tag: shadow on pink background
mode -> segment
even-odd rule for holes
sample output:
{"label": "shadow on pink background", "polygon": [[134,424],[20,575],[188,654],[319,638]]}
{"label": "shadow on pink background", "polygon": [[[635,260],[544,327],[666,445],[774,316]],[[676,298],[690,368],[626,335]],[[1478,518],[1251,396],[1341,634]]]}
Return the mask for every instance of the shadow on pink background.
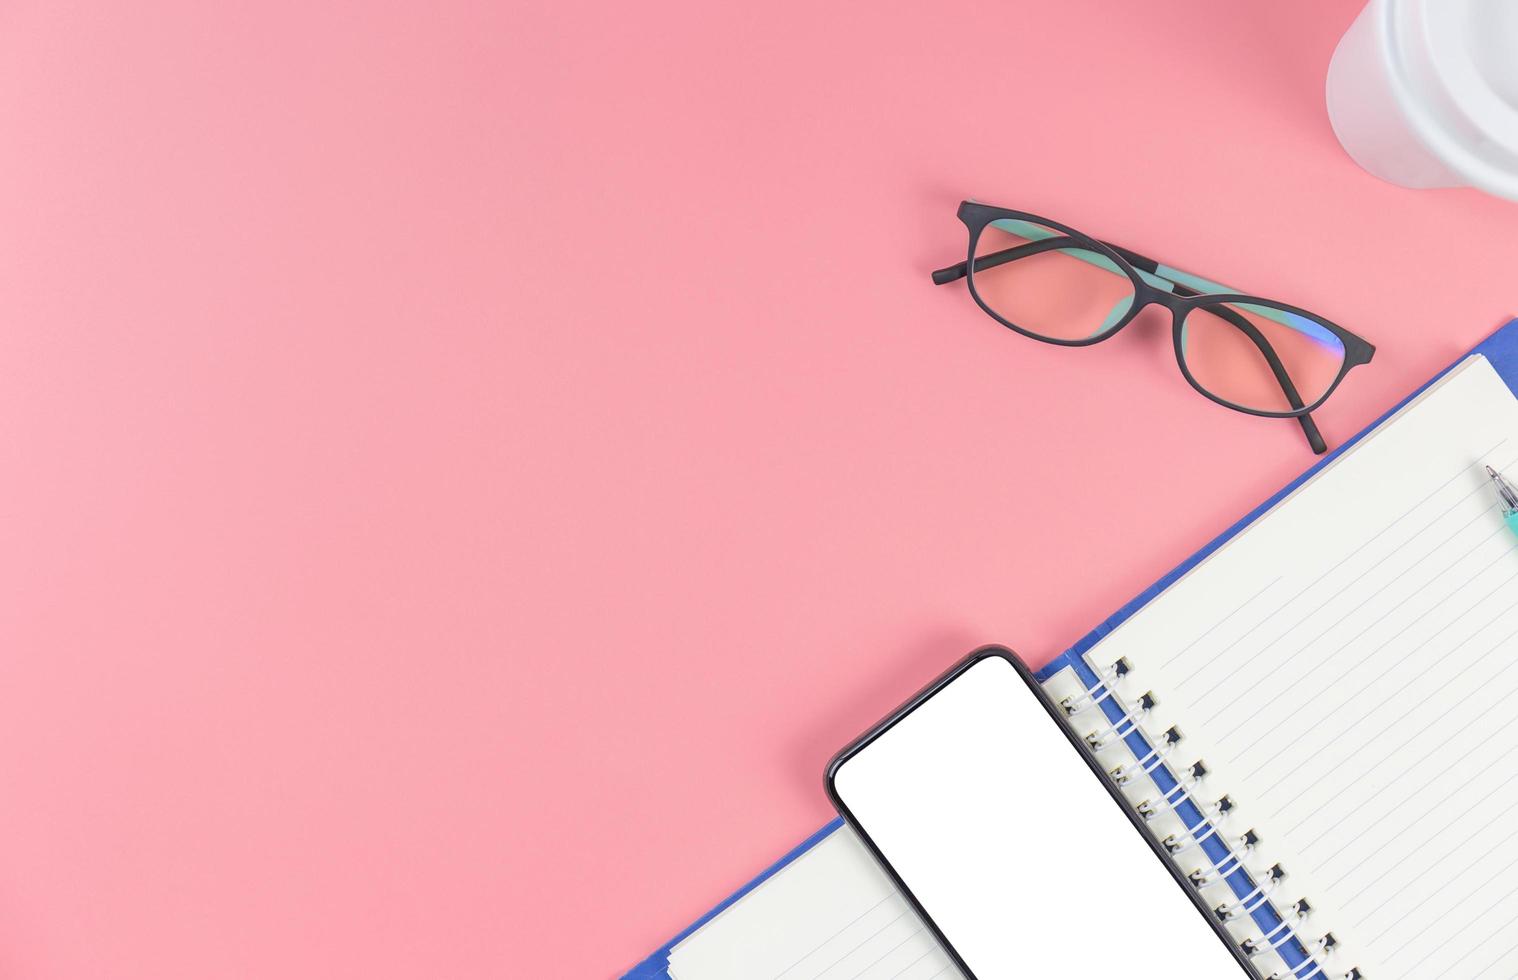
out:
{"label": "shadow on pink background", "polygon": [[1154,321],[1089,351],[1054,349],[1011,336],[926,273],[963,255],[955,205],[965,195],[1047,214],[1193,271],[1321,311],[1380,347],[1319,416],[1336,444],[1515,312],[1518,208],[1468,192],[1405,192],[1359,172],[1332,140],[1320,92],[1326,65],[1357,1],[1079,3],[851,4],[12,4],[0,17],[0,246],[5,477],[0,690],[0,976],[23,978],[605,977],[617,974],[829,817],[819,774],[835,748],[972,645],[1001,640],[1040,664],[1311,461],[1296,425],[1227,413],[1188,390]]}

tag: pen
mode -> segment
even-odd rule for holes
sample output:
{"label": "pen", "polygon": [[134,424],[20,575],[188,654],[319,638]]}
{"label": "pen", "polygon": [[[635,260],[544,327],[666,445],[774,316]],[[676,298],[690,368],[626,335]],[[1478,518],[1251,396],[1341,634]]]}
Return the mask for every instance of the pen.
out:
{"label": "pen", "polygon": [[1497,471],[1488,465],[1486,470],[1497,492],[1503,516],[1507,525],[1514,533],[1518,535],[1518,491]]}

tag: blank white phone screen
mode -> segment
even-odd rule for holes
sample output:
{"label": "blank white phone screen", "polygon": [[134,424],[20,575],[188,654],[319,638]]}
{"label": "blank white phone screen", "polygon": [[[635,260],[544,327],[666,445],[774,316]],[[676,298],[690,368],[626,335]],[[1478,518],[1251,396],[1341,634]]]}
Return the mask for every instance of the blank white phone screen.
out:
{"label": "blank white phone screen", "polygon": [[1011,663],[997,655],[980,660],[835,770],[834,792],[979,980],[1020,980],[1051,977],[1121,977],[1127,980],[1227,980],[1248,975],[1152,852]]}

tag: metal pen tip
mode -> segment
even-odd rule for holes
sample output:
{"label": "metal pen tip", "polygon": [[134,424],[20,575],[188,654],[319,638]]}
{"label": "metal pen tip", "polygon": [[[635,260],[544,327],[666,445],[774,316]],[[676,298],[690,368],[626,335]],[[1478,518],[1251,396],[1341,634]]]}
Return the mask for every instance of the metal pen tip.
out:
{"label": "metal pen tip", "polygon": [[1496,489],[1504,516],[1518,512],[1518,490],[1491,466],[1487,465],[1486,470],[1493,485]]}

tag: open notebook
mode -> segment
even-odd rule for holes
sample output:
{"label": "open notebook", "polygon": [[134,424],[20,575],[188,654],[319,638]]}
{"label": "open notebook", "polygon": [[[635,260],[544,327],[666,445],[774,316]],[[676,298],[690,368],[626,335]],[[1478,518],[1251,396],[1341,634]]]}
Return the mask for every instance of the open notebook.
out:
{"label": "open notebook", "polygon": [[1179,758],[1205,760],[1206,783],[1225,788],[1233,804],[1229,826],[1255,829],[1259,840],[1249,865],[1285,869],[1279,894],[1310,899],[1312,921],[1339,941],[1334,962],[1352,963],[1374,979],[1518,977],[1518,837],[1511,832],[1518,783],[1518,541],[1506,527],[1482,465],[1518,468],[1518,402],[1484,357],[1473,357],[1456,368],[1402,414],[1303,486],[1086,653],[1087,663],[1100,673],[1121,660],[1131,669],[1116,685],[1126,704],[1144,690],[1156,692],[1146,730],[1183,732]]}
{"label": "open notebook", "polygon": [[[1518,838],[1511,829],[1518,796],[1518,541],[1505,526],[1483,466],[1518,471],[1518,402],[1487,356],[1462,361],[1366,434],[1255,513],[1039,674],[1048,690],[1072,708],[1068,721],[1095,746],[1102,763],[1211,908],[1228,910],[1227,928],[1264,977],[1466,980],[1518,977]],[[664,965],[673,980],[919,980],[958,975],[848,829],[835,825],[805,852],[672,946]],[[1477,349],[1499,356],[1504,374],[1517,374],[1518,328],[1511,326]]]}

